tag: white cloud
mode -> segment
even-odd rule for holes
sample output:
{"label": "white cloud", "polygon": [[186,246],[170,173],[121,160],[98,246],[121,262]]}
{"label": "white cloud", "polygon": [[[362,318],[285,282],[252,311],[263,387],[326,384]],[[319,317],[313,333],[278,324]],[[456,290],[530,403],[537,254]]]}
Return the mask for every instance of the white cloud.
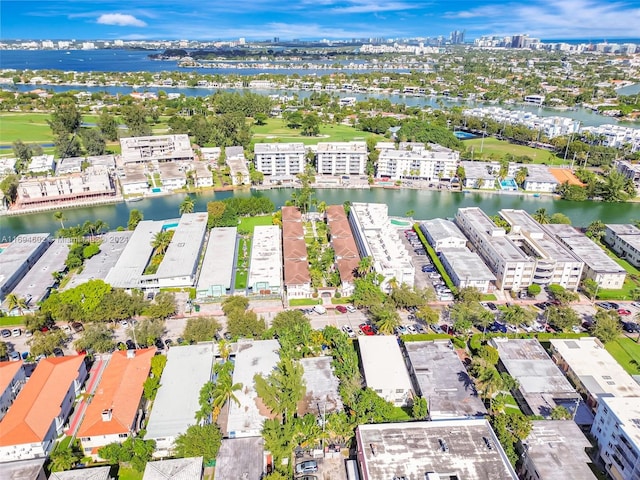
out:
{"label": "white cloud", "polygon": [[104,14],[100,15],[97,19],[97,23],[107,25],[125,26],[138,27],[144,27],[148,25],[145,22],[139,19],[132,15],[127,14],[115,13],[111,13],[109,14]]}
{"label": "white cloud", "polygon": [[424,6],[417,2],[392,1],[372,0],[350,0],[346,6],[333,8],[332,11],[336,13],[369,13],[395,11],[399,11],[422,8]]}

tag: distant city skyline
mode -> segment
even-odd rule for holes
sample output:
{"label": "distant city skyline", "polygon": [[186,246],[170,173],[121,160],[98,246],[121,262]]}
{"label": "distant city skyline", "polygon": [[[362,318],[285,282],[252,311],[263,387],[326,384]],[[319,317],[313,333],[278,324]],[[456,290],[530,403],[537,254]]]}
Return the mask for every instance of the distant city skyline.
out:
{"label": "distant city skyline", "polygon": [[485,35],[503,35],[526,34],[542,40],[555,39],[640,39],[640,0],[614,2],[606,0],[556,0],[504,1],[390,0],[237,0],[230,2],[163,1],[137,0],[129,3],[106,0],[98,3],[75,0],[1,0],[0,5],[0,40],[24,39],[131,40],[229,40],[245,38],[249,41],[279,38],[283,41],[294,39],[306,40],[368,38],[448,37],[452,31],[465,31],[466,41]]}

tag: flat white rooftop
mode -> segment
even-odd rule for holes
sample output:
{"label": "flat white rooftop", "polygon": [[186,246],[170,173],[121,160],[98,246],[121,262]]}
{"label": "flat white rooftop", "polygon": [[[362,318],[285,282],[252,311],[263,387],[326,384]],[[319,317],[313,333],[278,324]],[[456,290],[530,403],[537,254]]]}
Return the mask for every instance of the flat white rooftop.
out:
{"label": "flat white rooftop", "polygon": [[427,230],[432,239],[436,242],[452,238],[462,241],[464,245],[468,240],[458,227],[451,221],[439,218],[436,218],[420,222],[420,226]]}
{"label": "flat white rooftop", "polygon": [[607,351],[597,339],[592,337],[583,337],[575,340],[553,339],[549,340],[553,350],[559,354],[591,395],[597,398],[613,396],[618,397],[640,397],[640,386],[633,379]]}
{"label": "flat white rooftop", "polygon": [[213,342],[184,346],[172,346],[167,353],[167,363],[161,377],[161,385],[157,393],[147,427],[147,433],[145,438],[156,440],[168,437],[176,437],[185,432],[189,426],[196,424],[195,415],[200,408],[199,399],[200,390],[211,378],[213,363],[215,355]]}
{"label": "flat white rooftop", "polygon": [[283,153],[300,153],[305,154],[305,149],[304,144],[300,142],[301,143],[256,143],[254,146],[254,150],[255,154]]}
{"label": "flat white rooftop", "polygon": [[22,268],[24,263],[28,261],[38,250],[43,248],[43,243],[49,243],[49,233],[38,233],[36,234],[26,234],[17,236],[6,249],[0,252],[0,263],[3,267],[0,271],[0,295],[2,295],[6,287],[6,283],[11,279],[16,272]]}
{"label": "flat white rooftop", "polygon": [[298,412],[302,415],[309,413],[316,415],[321,415],[343,410],[343,404],[339,392],[339,382],[333,371],[331,364],[333,357],[326,356],[324,357],[318,357],[304,358],[300,360],[304,370],[303,376],[306,386],[306,394],[298,405]]}
{"label": "flat white rooftop", "polygon": [[[203,261],[200,270],[197,286],[197,292],[210,291],[212,287],[218,287],[222,289],[227,290],[231,288],[237,238],[237,227],[220,227],[211,229]],[[214,294],[211,290],[210,294]]]}
{"label": "flat white rooftop", "polygon": [[362,141],[352,141],[348,142],[319,142],[317,145],[317,154],[328,153],[358,153],[367,154],[367,147],[366,142]]}
{"label": "flat white rooftop", "polygon": [[[408,480],[425,480],[427,472],[438,474],[437,479],[480,480],[514,480],[518,479],[488,422],[483,419],[472,420],[445,420],[429,422],[418,422],[360,425],[356,431],[358,454],[366,473],[365,478],[390,480],[403,476]],[[489,440],[491,448],[486,445]]]}
{"label": "flat white rooftop", "polygon": [[366,383],[366,386],[374,390],[379,389],[385,390],[400,389],[404,391],[412,390],[412,386],[396,336],[390,335],[379,335],[375,336],[359,336],[358,341]]}
{"label": "flat white rooftop", "polygon": [[410,359],[412,374],[416,381],[421,396],[429,400],[429,415],[432,420],[481,417],[487,414],[486,408],[478,395],[473,382],[449,340],[405,342],[404,346]]}
{"label": "flat white rooftop", "polygon": [[487,281],[489,282],[497,280],[495,276],[477,253],[471,251],[465,247],[461,248],[440,248],[440,254],[445,257],[447,263],[460,281]]}
{"label": "flat white rooftop", "polygon": [[257,285],[269,288],[275,288],[280,289],[282,286],[282,269],[283,261],[282,252],[281,231],[278,226],[273,225],[271,226],[258,226],[254,228],[253,239],[251,249],[251,256],[248,286],[253,287]]}
{"label": "flat white rooftop", "polygon": [[32,308],[47,295],[48,291],[54,285],[55,281],[53,274],[65,270],[65,261],[69,252],[69,243],[68,239],[56,239],[42,255],[12,291],[16,296],[29,300],[28,306]]}
{"label": "flat white rooftop", "polygon": [[239,404],[230,401],[227,426],[228,437],[249,437],[260,436],[263,422],[267,417],[268,412],[264,406],[260,409],[258,405],[262,405],[255,390],[254,375],[268,376],[274,370],[279,360],[279,350],[280,346],[277,340],[263,340],[259,341],[241,340],[237,343],[237,352],[235,358],[235,366],[233,374],[233,383],[240,383],[244,386],[236,394]]}
{"label": "flat white rooftop", "polygon": [[112,231],[103,235],[100,247],[100,253],[84,261],[82,272],[75,273],[64,289],[68,289],[73,288],[87,281],[95,279],[105,280],[109,272],[115,265],[126,247],[134,232],[132,231]]}
{"label": "flat white rooftop", "polygon": [[608,397],[601,400],[617,418],[619,422],[620,428],[636,447],[640,449],[640,399],[636,398],[616,398]]}
{"label": "flat white rooftop", "polygon": [[184,214],[180,219],[174,233],[173,238],[155,275],[158,279],[167,278],[193,276],[196,272],[203,242],[207,227],[208,215],[205,211],[196,213]]}
{"label": "flat white rooftop", "polygon": [[162,230],[164,225],[170,221],[161,221],[145,220],[140,222],[137,226],[118,259],[105,278],[105,282],[114,287],[123,288],[136,288],[140,287],[141,277],[151,255],[153,250],[152,243],[155,235]]}
{"label": "flat white rooftop", "polygon": [[571,421],[561,420],[537,420],[532,422],[532,430],[523,443],[526,449],[526,455],[531,461],[540,480],[563,480],[568,479],[597,480],[588,464],[593,462],[584,449],[593,447],[577,424]]}
{"label": "flat white rooftop", "polygon": [[624,274],[627,272],[611,258],[606,253],[603,249],[581,232],[569,225],[561,224],[548,224],[543,227],[553,235],[557,240],[563,244],[592,270],[598,273],[617,273]]}

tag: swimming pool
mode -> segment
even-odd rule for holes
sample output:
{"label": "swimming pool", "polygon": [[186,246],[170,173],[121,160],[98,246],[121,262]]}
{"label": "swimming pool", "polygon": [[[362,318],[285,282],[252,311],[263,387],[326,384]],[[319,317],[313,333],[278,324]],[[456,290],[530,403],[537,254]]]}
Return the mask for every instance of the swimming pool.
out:
{"label": "swimming pool", "polygon": [[499,182],[502,190],[511,191],[516,191],[519,189],[518,188],[517,184],[513,178],[505,178]]}
{"label": "swimming pool", "polygon": [[152,192],[155,193],[159,193],[163,190],[161,188],[155,187],[157,188],[152,188]]}
{"label": "swimming pool", "polygon": [[175,223],[165,224],[162,226],[162,230],[164,231],[174,229],[178,226],[178,223],[176,221]]}
{"label": "swimming pool", "polygon": [[477,136],[470,133],[461,131],[458,131],[454,132],[454,134],[458,139],[463,140],[469,140],[467,139],[477,138],[475,137]]}
{"label": "swimming pool", "polygon": [[399,226],[407,227],[412,225],[410,222],[406,221],[399,220],[395,219],[390,219],[390,222],[392,225]]}

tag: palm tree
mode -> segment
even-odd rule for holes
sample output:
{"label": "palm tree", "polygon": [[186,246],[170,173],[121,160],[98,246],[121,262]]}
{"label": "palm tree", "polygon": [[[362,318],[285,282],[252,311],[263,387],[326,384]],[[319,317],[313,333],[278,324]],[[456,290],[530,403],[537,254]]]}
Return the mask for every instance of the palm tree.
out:
{"label": "palm tree", "polygon": [[13,293],[9,293],[6,298],[7,305],[7,309],[10,313],[13,309],[17,308],[22,316],[23,310],[27,308],[27,302],[25,298],[19,297]]}
{"label": "palm tree", "polygon": [[490,403],[489,405],[491,410],[491,401],[494,395],[503,388],[503,380],[496,368],[492,367],[488,367],[481,372],[477,380],[478,385],[482,391],[485,403],[488,399]]}
{"label": "palm tree", "polygon": [[542,224],[546,224],[550,223],[551,218],[545,208],[540,208],[534,212],[532,216],[538,223]]}
{"label": "palm tree", "polygon": [[235,392],[240,390],[244,387],[242,383],[232,383],[232,379],[230,375],[224,375],[219,377],[214,390],[213,406],[214,408],[214,417],[216,417],[222,407],[229,402],[234,401],[239,407],[240,403],[234,393]]}
{"label": "palm tree", "polygon": [[54,219],[60,222],[62,230],[63,228],[64,230],[64,220],[66,220],[66,217],[65,217],[63,212],[61,211],[56,211],[53,215]]}
{"label": "palm tree", "polygon": [[373,262],[372,257],[368,256],[364,257],[360,260],[357,268],[357,272],[358,276],[363,277],[371,271],[373,266]]}
{"label": "palm tree", "polygon": [[187,196],[181,203],[179,207],[179,214],[181,215],[189,213],[193,213],[195,205],[195,203],[192,197],[191,196]]}
{"label": "palm tree", "polygon": [[173,232],[169,230],[164,230],[156,233],[153,240],[151,244],[154,249],[160,254],[164,254],[166,251],[170,243],[173,236]]}
{"label": "palm tree", "polygon": [[223,339],[218,342],[218,346],[219,354],[224,363],[227,363],[227,361],[229,357],[231,352],[230,345],[228,341],[224,339]]}
{"label": "palm tree", "polygon": [[525,167],[521,167],[516,173],[514,178],[517,184],[522,187],[528,175],[528,169]]}

